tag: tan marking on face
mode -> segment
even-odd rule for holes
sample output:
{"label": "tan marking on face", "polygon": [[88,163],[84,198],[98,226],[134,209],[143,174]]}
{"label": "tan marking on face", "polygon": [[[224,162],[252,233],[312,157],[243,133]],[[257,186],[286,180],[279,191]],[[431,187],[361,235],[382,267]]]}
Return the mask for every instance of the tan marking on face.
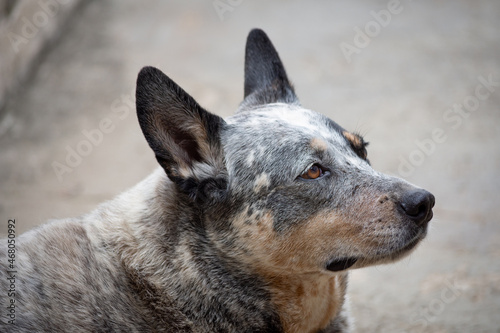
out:
{"label": "tan marking on face", "polygon": [[329,148],[328,147],[327,143],[323,140],[319,138],[313,138],[310,143],[311,147],[316,150],[325,151]]}
{"label": "tan marking on face", "polygon": [[352,145],[357,148],[362,148],[362,142],[359,136],[356,135],[347,131],[344,131],[343,134],[346,139],[351,142]]}
{"label": "tan marking on face", "polygon": [[328,260],[342,249],[345,243],[362,243],[361,239],[357,239],[362,232],[363,226],[356,223],[351,223],[343,217],[328,211],[324,211],[311,218],[286,234],[278,236],[276,240],[269,240],[269,244],[274,242],[279,244],[276,248],[267,250],[271,253],[271,262],[274,267],[281,267],[301,273],[306,272],[319,272],[323,270]]}

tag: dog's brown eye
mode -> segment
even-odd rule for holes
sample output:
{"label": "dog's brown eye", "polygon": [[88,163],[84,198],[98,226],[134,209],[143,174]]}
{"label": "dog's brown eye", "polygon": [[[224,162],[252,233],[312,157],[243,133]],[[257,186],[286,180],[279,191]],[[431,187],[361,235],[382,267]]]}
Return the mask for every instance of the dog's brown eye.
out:
{"label": "dog's brown eye", "polygon": [[300,176],[301,178],[306,179],[316,179],[323,175],[324,173],[322,168],[317,164],[313,164],[307,171]]}

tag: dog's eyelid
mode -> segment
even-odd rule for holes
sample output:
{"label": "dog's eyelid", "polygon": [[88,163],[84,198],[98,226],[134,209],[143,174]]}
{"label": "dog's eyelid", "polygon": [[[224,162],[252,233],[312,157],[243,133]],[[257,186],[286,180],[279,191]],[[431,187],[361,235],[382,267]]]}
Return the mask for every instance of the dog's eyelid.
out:
{"label": "dog's eyelid", "polygon": [[297,178],[297,179],[304,180],[316,180],[324,177],[330,174],[330,170],[328,168],[324,167],[318,162],[316,162],[309,164],[309,165]]}
{"label": "dog's eyelid", "polygon": [[304,168],[300,174],[301,175],[308,171],[311,167],[315,165],[320,165],[321,167],[321,165],[318,161],[315,161],[308,163],[307,167],[305,169]]}

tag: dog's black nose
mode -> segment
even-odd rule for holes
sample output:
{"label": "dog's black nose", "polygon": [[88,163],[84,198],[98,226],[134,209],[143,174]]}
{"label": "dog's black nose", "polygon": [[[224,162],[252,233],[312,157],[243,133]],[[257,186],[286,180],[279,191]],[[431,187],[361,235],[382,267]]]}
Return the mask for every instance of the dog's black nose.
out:
{"label": "dog's black nose", "polygon": [[435,197],[431,193],[427,191],[422,189],[407,191],[401,198],[400,202],[400,206],[406,215],[420,225],[421,224],[429,221],[432,217],[432,208],[435,203]]}

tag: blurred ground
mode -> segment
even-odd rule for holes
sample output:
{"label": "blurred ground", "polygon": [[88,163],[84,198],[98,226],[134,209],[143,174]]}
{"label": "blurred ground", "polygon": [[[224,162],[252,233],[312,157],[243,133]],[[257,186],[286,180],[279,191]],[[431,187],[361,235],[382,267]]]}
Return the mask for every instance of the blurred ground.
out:
{"label": "blurred ground", "polygon": [[[435,194],[437,203],[428,238],[410,257],[396,264],[354,271],[350,282],[350,294],[358,332],[500,332],[500,216],[498,195],[500,183],[500,1],[486,1],[328,1],[303,2],[295,1],[153,1],[112,0],[91,2],[78,11],[58,44],[43,58],[34,77],[0,115],[0,235],[6,235],[8,219],[15,217],[19,233],[52,218],[80,215],[99,203],[130,187],[146,176],[156,165],[153,155],[142,136],[135,117],[134,94],[136,75],[143,65],[154,65],[167,73],[206,108],[222,116],[228,116],[235,110],[243,95],[243,61],[245,37],[252,27],[261,27],[267,32],[277,48],[304,106],[326,114],[346,128],[360,131],[370,143],[369,158],[376,169],[390,174],[399,175]],[[112,126],[92,143],[88,138],[107,117]],[[53,168],[54,161],[68,166],[66,158],[73,164],[59,178]],[[68,156],[79,150],[81,158]]]}

